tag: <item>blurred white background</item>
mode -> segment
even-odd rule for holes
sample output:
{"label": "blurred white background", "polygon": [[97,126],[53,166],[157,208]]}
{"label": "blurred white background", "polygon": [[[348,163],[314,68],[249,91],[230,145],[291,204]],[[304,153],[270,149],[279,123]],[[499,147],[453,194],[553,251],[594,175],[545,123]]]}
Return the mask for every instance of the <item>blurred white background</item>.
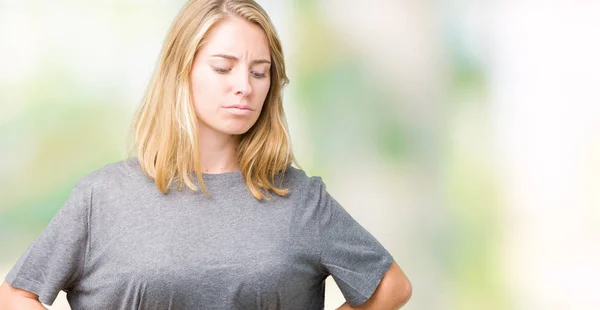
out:
{"label": "blurred white background", "polygon": [[[405,309],[600,309],[600,299],[595,283],[600,276],[600,44],[600,3],[596,1],[425,1],[259,0],[271,17],[282,38],[291,82],[285,93],[285,106],[296,156],[309,175],[321,175],[333,196],[392,253],[413,283],[414,294]],[[128,129],[154,66],[166,31],[184,1],[16,1],[0,0],[0,271],[2,278],[62,205],[77,178],[127,155]],[[327,281],[326,309],[334,309],[344,301],[331,277]],[[69,309],[62,292],[51,309]]]}

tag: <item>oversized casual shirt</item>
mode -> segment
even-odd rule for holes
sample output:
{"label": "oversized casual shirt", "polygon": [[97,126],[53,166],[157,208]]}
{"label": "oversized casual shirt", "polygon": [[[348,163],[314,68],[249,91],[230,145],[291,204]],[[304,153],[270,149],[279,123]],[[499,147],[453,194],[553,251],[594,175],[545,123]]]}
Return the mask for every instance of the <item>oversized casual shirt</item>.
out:
{"label": "oversized casual shirt", "polygon": [[184,187],[180,192],[175,187],[166,194],[159,192],[152,179],[143,173],[137,159],[133,158],[110,164],[83,177],[75,185],[68,199],[41,234],[20,257],[5,279],[11,286],[38,294],[41,303],[52,305],[59,291],[64,290],[73,309],[324,309],[325,279],[331,275],[348,302],[353,305],[362,304],[371,296],[393,261],[391,254],[327,192],[321,177],[309,177],[301,170],[291,166],[276,178],[290,192],[285,196],[272,195],[269,200],[258,200],[247,190],[241,171],[202,175],[210,197],[201,190],[193,191]]}

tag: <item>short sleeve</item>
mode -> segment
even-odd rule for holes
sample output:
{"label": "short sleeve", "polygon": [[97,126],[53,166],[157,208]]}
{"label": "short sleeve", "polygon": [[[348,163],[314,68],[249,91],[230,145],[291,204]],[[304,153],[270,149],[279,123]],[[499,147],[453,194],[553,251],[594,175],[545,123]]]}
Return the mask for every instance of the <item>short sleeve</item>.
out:
{"label": "short sleeve", "polygon": [[325,186],[321,181],[319,208],[320,212],[319,217],[319,231],[321,253],[320,258],[320,264],[333,278],[347,301],[353,306],[357,306],[363,303],[371,297],[386,272],[391,266],[393,262],[393,256],[362,226],[326,191]]}
{"label": "short sleeve", "polygon": [[37,294],[41,302],[51,306],[61,289],[67,291],[73,287],[83,272],[84,264],[88,243],[88,218],[92,189],[80,180],[74,187],[68,199],[53,218],[45,229],[21,256],[6,276],[6,282],[12,286]]}

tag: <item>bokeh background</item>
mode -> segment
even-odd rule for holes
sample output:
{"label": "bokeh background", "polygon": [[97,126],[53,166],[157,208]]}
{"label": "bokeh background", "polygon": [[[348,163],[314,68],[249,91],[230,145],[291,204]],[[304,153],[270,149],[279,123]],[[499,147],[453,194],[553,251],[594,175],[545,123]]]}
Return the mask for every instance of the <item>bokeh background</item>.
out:
{"label": "bokeh background", "polygon": [[[285,91],[285,105],[297,161],[309,175],[321,175],[333,196],[392,253],[413,283],[414,295],[405,309],[600,309],[597,281],[600,277],[600,35],[600,5],[599,1],[475,0],[402,1],[398,0],[258,0],[270,14],[283,41],[291,83]],[[129,125],[153,70],[167,29],[185,0],[151,1],[0,0],[0,275],[3,279],[18,257],[44,228],[65,201],[74,183],[84,175],[127,156]],[[331,278],[327,280],[326,309],[335,309],[344,299]],[[50,309],[69,309],[63,292]]]}

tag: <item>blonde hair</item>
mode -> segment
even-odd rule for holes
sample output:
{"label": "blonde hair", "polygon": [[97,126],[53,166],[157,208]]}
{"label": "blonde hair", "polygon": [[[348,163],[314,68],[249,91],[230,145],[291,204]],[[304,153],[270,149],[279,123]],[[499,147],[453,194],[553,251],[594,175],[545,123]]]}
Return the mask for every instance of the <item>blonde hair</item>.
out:
{"label": "blonde hair", "polygon": [[239,165],[247,187],[257,199],[270,198],[264,195],[272,192],[278,195],[286,195],[289,190],[275,186],[275,178],[278,173],[283,174],[289,165],[294,161],[283,107],[281,90],[289,81],[286,75],[281,43],[267,14],[258,4],[251,0],[191,0],[181,10],[171,26],[164,42],[157,66],[147,89],[140,108],[135,117],[132,129],[139,163],[145,174],[152,178],[160,192],[167,194],[173,181],[177,181],[179,191],[182,183],[194,191],[198,190],[191,175],[195,173],[205,194],[210,197],[202,178],[197,131],[196,116],[192,100],[189,76],[195,55],[205,41],[206,35],[216,23],[231,16],[240,17],[262,28],[268,41],[272,63],[270,71],[271,84],[258,120],[246,133],[242,134],[237,152]]}

